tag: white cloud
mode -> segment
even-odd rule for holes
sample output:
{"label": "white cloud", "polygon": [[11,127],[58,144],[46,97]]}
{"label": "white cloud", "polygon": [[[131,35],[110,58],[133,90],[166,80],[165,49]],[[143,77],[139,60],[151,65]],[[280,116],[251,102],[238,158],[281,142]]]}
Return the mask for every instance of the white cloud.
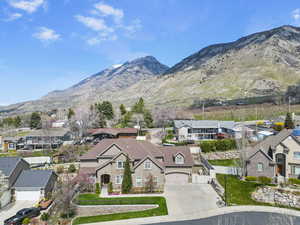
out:
{"label": "white cloud", "polygon": [[74,17],[76,18],[76,19],[87,27],[95,31],[102,31],[113,32],[114,30],[106,25],[105,21],[102,19],[100,19],[92,17],[78,15]]}
{"label": "white cloud", "polygon": [[293,10],[291,14],[292,18],[293,18],[294,24],[299,25],[300,25],[300,8],[296,8],[298,9]]}
{"label": "white cloud", "polygon": [[58,34],[53,30],[46,27],[40,27],[39,29],[38,27],[38,32],[34,33],[33,36],[34,37],[38,39],[43,42],[46,42],[55,41],[59,39],[60,39],[60,35]]}
{"label": "white cloud", "polygon": [[113,41],[118,39],[118,37],[122,35],[131,38],[136,32],[136,31],[142,27],[141,21],[137,19],[132,21],[128,26],[123,21],[124,17],[124,13],[122,9],[115,8],[107,4],[101,2],[93,5],[95,6],[89,11],[90,15],[88,16],[76,15],[75,18],[81,23],[95,32],[95,34],[86,39],[87,45],[97,45],[104,41]]}
{"label": "white cloud", "polygon": [[16,20],[22,17],[23,15],[19,13],[13,13],[9,15],[8,18],[7,17],[4,21],[8,22]]}
{"label": "white cloud", "polygon": [[47,3],[46,2],[45,0],[14,0],[10,0],[9,3],[12,7],[22,10],[26,11],[28,13],[32,13],[36,11],[37,9]]}
{"label": "white cloud", "polygon": [[[105,16],[112,16],[114,19],[115,23],[121,23],[124,16],[123,10],[115,8],[111,6],[101,2],[94,5],[94,7],[99,11],[100,15]],[[95,14],[95,11],[94,12]]]}

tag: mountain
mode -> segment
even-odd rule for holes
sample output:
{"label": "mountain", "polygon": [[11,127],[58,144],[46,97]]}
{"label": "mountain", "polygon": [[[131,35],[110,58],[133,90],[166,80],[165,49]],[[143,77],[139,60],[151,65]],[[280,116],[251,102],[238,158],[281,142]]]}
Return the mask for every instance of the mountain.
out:
{"label": "mountain", "polygon": [[137,59],[105,70],[88,78],[65,90],[52,92],[39,100],[2,108],[2,110],[21,111],[45,110],[51,108],[58,108],[82,105],[101,100],[109,100],[116,104],[124,103],[131,104],[142,96],[150,106],[170,106],[183,107],[190,106],[194,101],[208,98],[219,99],[232,99],[244,97],[271,95],[285,92],[289,86],[298,84],[300,80],[300,28],[292,26],[283,26],[274,29],[249,35],[233,42],[213,45],[206,47],[186,58],[169,69],[160,63],[153,57],[149,56]]}
{"label": "mountain", "polygon": [[283,26],[274,29],[249,35],[233,42],[213,45],[206,47],[186,58],[169,69],[159,78],[151,78],[150,80],[142,81],[123,91],[120,95],[123,101],[129,98],[132,94],[141,92],[147,86],[147,92],[143,93],[144,98],[152,105],[170,105],[183,107],[192,105],[193,101],[207,98],[216,99],[232,99],[244,97],[271,95],[285,92],[289,86],[297,84],[300,80],[300,28],[291,26]]}

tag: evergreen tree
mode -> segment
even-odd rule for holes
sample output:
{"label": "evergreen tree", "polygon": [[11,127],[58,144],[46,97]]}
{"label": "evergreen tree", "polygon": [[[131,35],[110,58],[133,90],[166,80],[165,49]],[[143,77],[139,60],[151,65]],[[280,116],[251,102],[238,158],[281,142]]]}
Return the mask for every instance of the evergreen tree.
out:
{"label": "evergreen tree", "polygon": [[21,127],[22,120],[21,119],[18,115],[16,118],[15,116],[14,122],[14,126],[17,128]]}
{"label": "evergreen tree", "polygon": [[149,110],[145,110],[144,113],[144,122],[145,122],[147,127],[149,128],[153,127],[153,119],[151,114]]}
{"label": "evergreen tree", "polygon": [[67,115],[68,119],[69,121],[75,114],[74,110],[71,108],[69,108],[68,111],[68,117]]}
{"label": "evergreen tree", "polygon": [[143,98],[140,98],[138,102],[134,105],[133,110],[134,112],[139,113],[143,113],[144,111],[144,107],[145,107]]}
{"label": "evergreen tree", "polygon": [[122,103],[120,106],[120,111],[122,116],[124,116],[127,112],[124,105]]}
{"label": "evergreen tree", "polygon": [[113,107],[111,103],[112,102],[106,101],[105,101],[101,103],[97,103],[95,104],[97,111],[97,113],[102,114],[103,114],[104,118],[108,120],[110,120],[114,118],[114,112]]}
{"label": "evergreen tree", "polygon": [[30,128],[32,129],[36,129],[41,128],[41,117],[39,113],[37,112],[33,112],[31,115],[30,124]]}
{"label": "evergreen tree", "polygon": [[122,185],[122,193],[125,194],[130,193],[130,192],[132,188],[132,175],[130,165],[129,157],[127,155],[124,169],[124,171]]}
{"label": "evergreen tree", "polygon": [[285,120],[284,127],[287,129],[294,129],[295,127],[294,123],[292,119],[292,117],[290,113],[287,113]]}

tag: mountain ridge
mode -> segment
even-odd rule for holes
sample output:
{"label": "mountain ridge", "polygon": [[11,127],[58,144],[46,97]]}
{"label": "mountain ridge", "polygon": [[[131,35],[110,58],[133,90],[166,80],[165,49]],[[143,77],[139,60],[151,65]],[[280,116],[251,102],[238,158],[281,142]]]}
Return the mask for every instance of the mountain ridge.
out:
{"label": "mountain ridge", "polygon": [[300,28],[286,25],[277,28],[248,35],[232,42],[216,44],[205,47],[185,58],[170,68],[160,63],[151,55],[127,62],[116,68],[108,68],[87,78],[65,90],[53,92],[36,101],[27,102],[20,105],[13,105],[20,111],[30,111],[43,108],[48,109],[49,105],[53,107],[75,107],[84,103],[89,104],[95,101],[108,100],[116,104],[132,104],[138,97],[143,97],[150,106],[161,106],[186,107],[192,104],[194,100],[213,98],[218,99],[229,99],[277,94],[286,91],[287,87],[300,82]]}

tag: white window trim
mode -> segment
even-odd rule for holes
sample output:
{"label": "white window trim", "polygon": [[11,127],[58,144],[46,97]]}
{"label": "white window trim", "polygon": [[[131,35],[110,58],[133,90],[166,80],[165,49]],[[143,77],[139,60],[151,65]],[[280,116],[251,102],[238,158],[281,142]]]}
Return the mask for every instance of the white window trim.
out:
{"label": "white window trim", "polygon": [[[116,163],[117,167],[116,165],[117,169],[124,169],[125,163],[124,161],[118,160]],[[122,163],[122,167],[119,167],[119,163]]]}
{"label": "white window trim", "polygon": [[142,187],[143,185],[143,180],[141,176],[137,176],[136,179],[136,186],[138,187]]}
{"label": "white window trim", "polygon": [[[149,170],[151,170],[152,166],[152,162],[150,160],[146,160],[144,163],[144,169]],[[150,166],[149,168],[147,167],[146,166],[148,162]]]}
{"label": "white window trim", "polygon": [[293,157],[294,159],[299,160],[300,160],[300,155],[299,158],[295,157],[295,153],[296,153],[300,154],[300,152],[296,151],[298,152],[294,152]]}
{"label": "white window trim", "polygon": [[[175,156],[175,164],[184,164],[185,160],[184,156],[180,154],[179,154]],[[177,161],[178,157],[179,157],[183,160],[181,161]]]}
{"label": "white window trim", "polygon": [[[123,175],[117,175],[115,178],[115,184],[122,184],[123,179]],[[120,182],[118,182],[118,179],[120,179]]]}
{"label": "white window trim", "polygon": [[[258,163],[257,164],[257,172],[263,172],[264,170],[264,164],[260,162]],[[260,170],[259,165],[263,165],[262,166]]]}

